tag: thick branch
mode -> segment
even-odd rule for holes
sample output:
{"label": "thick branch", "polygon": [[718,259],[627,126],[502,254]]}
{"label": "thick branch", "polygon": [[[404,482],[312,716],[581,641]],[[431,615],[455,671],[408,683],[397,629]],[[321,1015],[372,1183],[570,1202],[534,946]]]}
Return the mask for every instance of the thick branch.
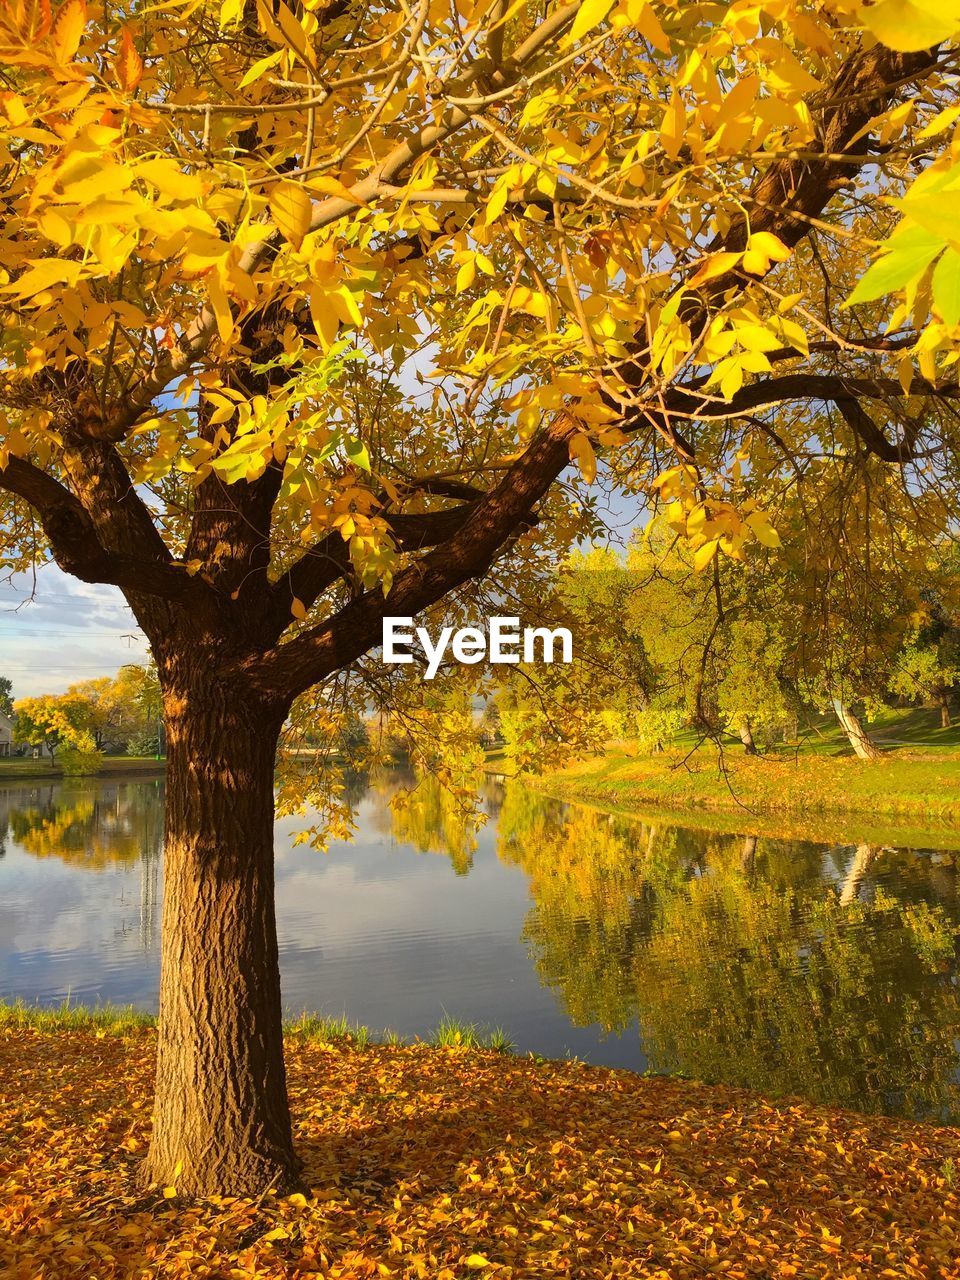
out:
{"label": "thick branch", "polygon": [[900,442],[890,442],[864,409],[861,400],[868,399],[887,401],[904,399],[905,394],[945,399],[960,398],[960,384],[935,385],[916,378],[906,394],[899,381],[891,378],[848,378],[837,375],[796,373],[753,383],[743,387],[729,399],[711,398],[705,390],[692,386],[675,388],[667,398],[667,411],[672,414],[696,420],[736,417],[791,400],[809,400],[835,404],[848,424],[868,451],[884,461],[893,463],[907,460],[913,455],[916,431],[912,432]]}
{"label": "thick branch", "polygon": [[[307,550],[271,588],[270,626],[274,629],[270,641],[276,641],[290,622],[293,600],[298,600],[308,609],[335,582],[350,575],[349,546],[337,532],[325,536]],[[470,505],[463,505],[446,510],[428,513],[386,515],[397,548],[406,552],[415,552],[444,543],[462,528],[472,509]]]}
{"label": "thick branch", "polygon": [[[380,642],[384,616],[411,616],[432,605],[469,580],[483,576],[498,550],[520,527],[533,522],[533,509],[568,463],[571,428],[556,423],[539,434],[494,490],[470,506],[433,514],[438,517],[461,517],[462,525],[434,549],[398,574],[387,597],[375,589],[352,601],[326,622],[307,630],[246,667],[254,685],[264,693],[291,698],[351,662]],[[404,518],[424,522],[426,516]]]}
{"label": "thick branch", "polygon": [[196,584],[183,572],[170,565],[108,550],[99,538],[93,521],[81,502],[52,476],[20,458],[10,458],[6,467],[0,471],[0,487],[27,501],[36,511],[56,562],[62,570],[86,582],[112,584],[126,590],[159,596],[169,600],[184,601],[197,593]]}

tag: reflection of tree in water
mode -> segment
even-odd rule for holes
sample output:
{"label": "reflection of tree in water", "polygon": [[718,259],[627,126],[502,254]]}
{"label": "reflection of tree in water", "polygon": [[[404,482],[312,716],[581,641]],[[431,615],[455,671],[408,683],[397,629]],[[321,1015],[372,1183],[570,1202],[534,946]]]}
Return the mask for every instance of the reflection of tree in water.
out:
{"label": "reflection of tree in water", "polygon": [[473,866],[473,856],[477,846],[477,821],[465,802],[467,798],[457,795],[431,775],[423,775],[411,781],[409,786],[398,788],[392,781],[385,779],[372,783],[375,789],[379,786],[384,794],[384,810],[389,805],[392,836],[399,842],[408,844],[421,853],[440,852],[448,856],[457,875],[466,875]]}
{"label": "reflection of tree in water", "polygon": [[11,837],[24,851],[38,858],[56,857],[65,862],[97,870],[119,863],[131,864],[142,858],[156,861],[162,848],[163,828],[163,786],[158,783],[80,784],[74,786],[68,783],[0,792],[7,811],[6,822]]}
{"label": "reflection of tree in water", "polygon": [[558,991],[572,1020],[620,1029],[638,1017],[651,1067],[748,1086],[772,1093],[794,1093],[851,1106],[915,1113],[957,1114],[960,1104],[950,1080],[956,1065],[954,1040],[960,1020],[956,981],[957,899],[952,861],[870,846],[824,848],[807,843],[726,836],[654,825],[558,804],[515,787],[507,793],[500,817],[500,857],[525,868],[535,902],[525,930],[542,980]]}
{"label": "reflection of tree in water", "polygon": [[138,866],[140,879],[138,934],[143,951],[151,952],[157,947],[160,900],[160,873],[163,837],[163,783],[158,780],[151,782],[123,783],[52,783],[40,787],[0,788],[0,832],[7,832],[24,851],[38,858],[55,857],[70,865],[97,872],[117,865]]}

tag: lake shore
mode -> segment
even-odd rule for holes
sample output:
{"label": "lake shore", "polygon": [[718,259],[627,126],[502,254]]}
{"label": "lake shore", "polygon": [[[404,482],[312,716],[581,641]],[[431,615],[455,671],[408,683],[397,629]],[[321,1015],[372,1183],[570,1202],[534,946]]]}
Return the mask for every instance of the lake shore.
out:
{"label": "lake shore", "polygon": [[[92,778],[150,778],[164,776],[167,761],[153,757],[107,756],[96,773],[80,776]],[[9,757],[0,760],[0,781],[61,781],[67,776],[57,762],[51,767],[49,760],[38,760],[22,757]]]}
{"label": "lake shore", "polygon": [[143,1194],[134,1178],[148,1139],[154,1044],[153,1028],[122,1019],[69,1030],[0,1022],[0,1078],[17,1083],[0,1096],[0,1272],[16,1280],[43,1274],[56,1280],[129,1277],[411,1277],[452,1280],[467,1276],[689,1279],[696,1277],[952,1277],[960,1275],[960,1131],[853,1113],[792,1101],[772,1102],[743,1090],[464,1048],[360,1045],[355,1037],[326,1042],[304,1032],[287,1036],[289,1088],[307,1195],[182,1202],[173,1187]]}
{"label": "lake shore", "polygon": [[[720,757],[714,748],[676,749],[649,757],[618,743],[601,757],[582,760],[563,769],[524,778],[525,783],[560,799],[628,811],[696,812],[711,826],[719,817],[726,829],[761,834],[785,834],[812,839],[830,839],[829,831],[849,828],[853,819],[869,840],[868,827],[881,843],[885,832],[907,828],[919,836],[960,837],[960,756],[907,750],[885,752],[877,761],[864,762],[849,756],[786,753],[748,757],[731,748]],[[498,763],[492,759],[487,768],[495,772]]]}

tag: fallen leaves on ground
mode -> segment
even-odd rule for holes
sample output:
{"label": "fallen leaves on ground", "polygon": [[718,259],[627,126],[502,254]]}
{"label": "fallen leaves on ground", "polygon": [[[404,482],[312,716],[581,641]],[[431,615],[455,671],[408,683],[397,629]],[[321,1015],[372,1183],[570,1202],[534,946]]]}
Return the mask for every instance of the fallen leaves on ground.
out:
{"label": "fallen leaves on ground", "polygon": [[154,1032],[118,1036],[17,1030],[0,1033],[0,1274],[11,1280],[131,1277],[292,1278],[412,1277],[451,1280],[461,1277],[643,1277],[678,1280],[705,1276],[783,1278],[960,1278],[960,1200],[953,1173],[960,1165],[960,1132],[792,1103],[772,1103],[744,1091],[475,1051],[287,1043],[291,1100],[309,1195],[193,1202],[138,1192],[134,1175],[148,1139]]}

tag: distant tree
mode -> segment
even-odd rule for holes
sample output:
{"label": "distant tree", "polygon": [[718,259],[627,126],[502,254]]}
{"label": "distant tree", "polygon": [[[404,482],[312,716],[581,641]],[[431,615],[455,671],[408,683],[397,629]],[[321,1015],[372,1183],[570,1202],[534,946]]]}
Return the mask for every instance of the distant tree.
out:
{"label": "distant tree", "polygon": [[88,700],[75,694],[68,693],[60,695],[44,695],[18,700],[14,705],[16,721],[15,730],[17,740],[47,750],[53,768],[57,750],[63,744],[82,750],[93,750],[96,746],[90,727],[91,706]]}
{"label": "distant tree", "polygon": [[939,605],[934,605],[929,618],[915,630],[899,653],[890,683],[891,690],[912,700],[931,703],[939,709],[942,729],[950,728],[952,723],[951,708],[951,693],[960,682],[960,629],[955,618],[948,616]]}
{"label": "distant tree", "polygon": [[0,712],[9,716],[13,714],[12,680],[7,677],[0,676]]}
{"label": "distant tree", "polygon": [[156,720],[160,713],[160,695],[156,667],[128,664],[121,667],[115,676],[94,678],[71,685],[67,694],[86,700],[88,707],[88,724],[98,750],[109,740],[126,741],[133,735],[141,736],[150,729],[156,738]]}

